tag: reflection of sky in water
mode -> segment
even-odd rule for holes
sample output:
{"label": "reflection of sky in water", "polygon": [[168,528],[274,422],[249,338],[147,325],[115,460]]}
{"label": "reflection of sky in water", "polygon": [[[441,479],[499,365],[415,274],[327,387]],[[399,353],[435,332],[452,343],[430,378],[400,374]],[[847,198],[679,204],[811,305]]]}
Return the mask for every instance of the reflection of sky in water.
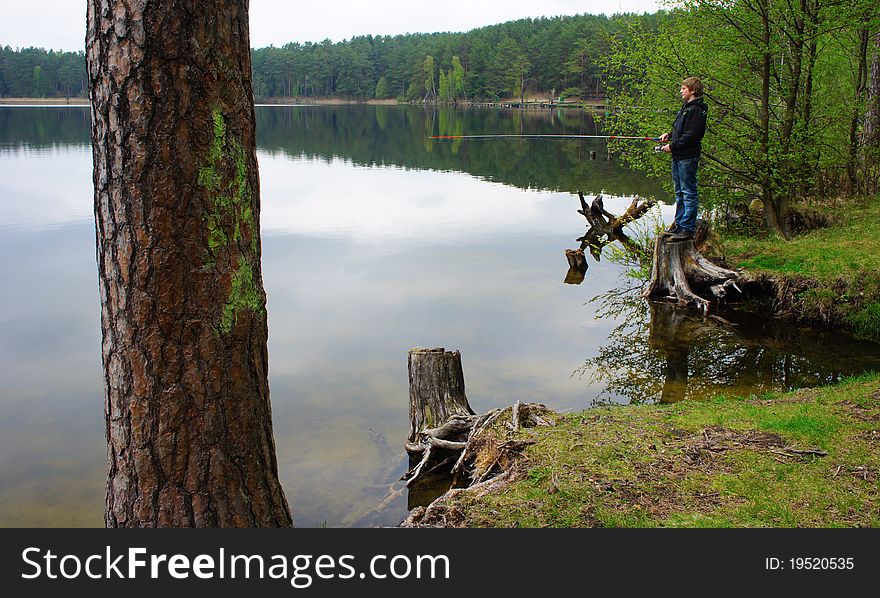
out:
{"label": "reflection of sky in water", "polygon": [[91,220],[93,212],[93,195],[91,183],[92,170],[91,153],[88,147],[61,146],[53,148],[34,149],[21,147],[0,149],[0,227],[8,227],[37,229]]}
{"label": "reflection of sky in water", "polygon": [[[584,303],[592,294],[611,285],[615,275],[604,265],[593,265],[582,287],[561,285],[567,267],[561,250],[573,246],[583,227],[575,196],[557,193],[525,191],[456,173],[360,168],[343,161],[304,161],[261,154],[265,285],[269,296],[270,380],[281,473],[298,525],[347,524],[380,501],[396,462],[370,434],[370,429],[381,434],[398,457],[408,426],[406,354],[410,347],[440,345],[461,350],[471,403],[477,411],[518,400],[543,401],[557,408],[585,407],[596,393],[571,374],[606,336],[611,324],[594,321]],[[0,155],[0,250],[4,251],[0,354],[2,421],[0,425],[0,525],[100,525],[103,502],[104,452],[99,316],[92,218],[91,161],[87,146],[36,150],[4,148]],[[400,500],[386,522],[403,517],[406,503]],[[609,210],[622,209],[622,200],[610,200]]]}
{"label": "reflection of sky in water", "polygon": [[[291,233],[319,236],[345,237],[360,240],[383,240],[410,238],[429,244],[469,237],[477,238],[500,234],[516,236],[578,230],[577,197],[570,194],[535,191],[529,192],[455,173],[431,171],[404,170],[399,168],[362,168],[338,159],[330,163],[300,159],[291,160],[282,156],[261,152],[259,156],[263,196],[262,226],[264,234]],[[606,200],[612,211],[623,205],[621,200]]]}
{"label": "reflection of sky in water", "polygon": [[[608,268],[594,265],[581,288],[561,284],[567,268],[562,252],[581,232],[576,198],[566,194],[529,192],[473,179],[463,174],[358,168],[345,163],[306,162],[261,156],[265,282],[269,296],[270,374],[280,465],[299,524],[344,523],[360,491],[388,472],[378,466],[379,449],[370,439],[369,428],[380,432],[398,455],[408,429],[406,353],[413,346],[442,346],[461,350],[471,405],[478,411],[520,400],[545,402],[559,409],[587,406],[597,392],[570,375],[609,333],[611,323],[596,322],[584,305],[594,287],[608,288],[616,277]],[[322,504],[323,515],[311,514],[313,503]],[[386,524],[403,514],[403,501]]]}
{"label": "reflection of sky in water", "polygon": [[[401,470],[402,444],[408,430],[406,354],[413,346],[443,346],[461,351],[470,402],[477,412],[519,401],[540,401],[557,410],[587,408],[605,386],[573,373],[608,343],[614,320],[593,318],[596,305],[587,300],[618,285],[618,266],[593,262],[581,286],[563,285],[567,265],[562,250],[574,247],[585,226],[575,195],[545,191],[526,191],[455,172],[359,167],[345,160],[303,160],[260,151],[264,276],[268,297],[271,394],[280,473],[298,526],[349,525],[379,503]],[[88,146],[47,146],[42,149],[0,148],[0,274],[0,381],[0,526],[100,525],[102,521],[105,459],[99,316],[92,216],[91,161]],[[405,496],[371,523],[395,524],[405,516]],[[628,201],[610,196],[605,204],[609,212],[622,213]],[[668,221],[672,206],[661,207]]]}
{"label": "reflection of sky in water", "polygon": [[0,251],[5,258],[0,264],[0,279],[4,280],[0,294],[0,410],[0,525],[33,525],[37,526],[98,525],[102,522],[104,460],[105,452],[103,427],[99,313],[93,227],[86,222],[69,226],[45,229],[39,232],[0,228]]}

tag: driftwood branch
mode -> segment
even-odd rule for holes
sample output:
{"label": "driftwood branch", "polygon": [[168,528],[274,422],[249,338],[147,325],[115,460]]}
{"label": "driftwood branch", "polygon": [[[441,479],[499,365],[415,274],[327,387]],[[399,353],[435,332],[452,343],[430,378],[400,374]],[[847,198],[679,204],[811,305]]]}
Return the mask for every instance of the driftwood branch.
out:
{"label": "driftwood branch", "polygon": [[578,196],[581,208],[577,211],[585,217],[588,225],[588,231],[576,240],[581,244],[578,249],[565,249],[565,255],[570,267],[565,282],[569,284],[580,284],[588,267],[583,251],[588,250],[596,261],[600,261],[603,247],[615,241],[619,242],[627,249],[635,253],[642,253],[641,248],[623,231],[626,225],[644,216],[656,203],[653,199],[644,200],[636,196],[623,214],[617,216],[607,211],[604,207],[602,195],[597,195],[588,206],[583,193],[579,191]]}
{"label": "driftwood branch", "polygon": [[823,457],[829,455],[826,451],[819,449],[796,449],[792,447],[785,447],[780,449],[769,448],[768,452],[790,457],[809,456],[814,456]]}

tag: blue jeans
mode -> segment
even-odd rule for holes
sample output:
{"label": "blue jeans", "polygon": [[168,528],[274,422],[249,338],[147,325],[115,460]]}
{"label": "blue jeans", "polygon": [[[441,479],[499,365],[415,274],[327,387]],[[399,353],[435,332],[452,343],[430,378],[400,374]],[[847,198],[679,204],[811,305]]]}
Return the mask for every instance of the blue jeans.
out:
{"label": "blue jeans", "polygon": [[695,232],[698,208],[697,171],[700,157],[685,159],[672,159],[672,175],[676,200],[676,207],[674,224],[691,235]]}

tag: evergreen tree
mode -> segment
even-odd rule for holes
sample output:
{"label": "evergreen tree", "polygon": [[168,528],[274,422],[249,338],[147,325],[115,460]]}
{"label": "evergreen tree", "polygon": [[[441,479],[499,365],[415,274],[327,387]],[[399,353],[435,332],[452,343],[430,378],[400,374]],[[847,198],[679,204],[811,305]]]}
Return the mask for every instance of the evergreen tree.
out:
{"label": "evergreen tree", "polygon": [[42,72],[42,68],[39,64],[33,68],[33,96],[40,98],[44,97],[43,89]]}
{"label": "evergreen tree", "polygon": [[390,96],[387,79],[383,74],[380,78],[376,86],[374,96],[377,99],[382,99],[386,98]]}
{"label": "evergreen tree", "polygon": [[[109,527],[291,527],[291,513],[279,480],[269,401],[266,298],[261,275],[260,207],[253,96],[251,87],[247,0],[208,0],[192,13],[173,0],[153,0],[134,16],[128,0],[89,0],[87,41],[92,104],[93,175],[102,330],[108,473],[105,500],[105,524]],[[107,11],[128,23],[143,18],[144,36],[123,36],[101,16]],[[126,98],[128,110],[117,110],[118,97]],[[215,15],[229,20],[220,27]]]}
{"label": "evergreen tree", "polygon": [[452,69],[450,72],[449,87],[450,85],[450,93],[453,101],[456,101],[464,95],[464,70],[458,55],[452,57]]}
{"label": "evergreen tree", "polygon": [[447,102],[451,102],[450,88],[449,88],[447,75],[445,71],[441,70],[439,76],[439,96],[442,101]]}
{"label": "evergreen tree", "polygon": [[427,55],[423,64],[423,68],[425,77],[424,82],[425,96],[424,100],[426,100],[430,97],[436,97],[435,79],[434,75],[435,65],[433,56]]}

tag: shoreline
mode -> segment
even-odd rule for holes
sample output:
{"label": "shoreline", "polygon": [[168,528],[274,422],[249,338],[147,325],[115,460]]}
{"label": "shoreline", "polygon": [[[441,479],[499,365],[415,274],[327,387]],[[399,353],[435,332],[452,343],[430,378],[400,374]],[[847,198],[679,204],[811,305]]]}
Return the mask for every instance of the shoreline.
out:
{"label": "shoreline", "polygon": [[[381,99],[359,99],[332,97],[297,97],[273,97],[259,98],[254,102],[258,105],[350,105],[420,106],[449,107],[453,106],[441,103],[401,102],[393,98]],[[605,103],[597,101],[561,102],[538,96],[527,98],[524,103],[514,99],[495,101],[467,101],[458,103],[453,107],[466,108],[482,108],[486,107],[514,109],[563,109],[574,108],[588,110],[598,110],[605,109]]]}
{"label": "shoreline", "polygon": [[[427,506],[414,509],[402,525],[406,527],[880,527],[880,493],[876,484],[880,470],[877,448],[880,437],[880,371],[834,380],[821,380],[815,387],[745,396],[717,394],[707,399],[664,403],[599,406],[577,413],[555,414],[549,426],[514,426],[511,407],[495,422],[497,442],[487,443],[477,461],[488,462],[492,450],[516,442],[525,449],[509,459],[502,474],[467,488],[453,488]],[[719,235],[722,258],[760,278],[771,292],[769,300],[751,307],[768,311],[779,319],[843,330],[867,341],[880,342],[880,284],[876,225],[880,196],[841,199],[811,207],[820,212],[835,211],[835,219],[785,242],[773,236]]]}
{"label": "shoreline", "polygon": [[[335,106],[348,105],[417,106],[450,107],[444,104],[426,104],[407,102],[399,102],[395,99],[355,99],[328,97],[268,97],[255,100],[256,106]],[[511,100],[492,102],[461,102],[454,107],[465,108],[536,109],[570,109],[599,110],[604,109],[604,104],[585,102],[556,102],[542,98],[532,98],[523,103]],[[5,97],[0,99],[0,106],[89,106],[88,98],[73,97],[69,98],[43,98]]]}
{"label": "shoreline", "polygon": [[4,97],[0,99],[0,105],[5,106],[13,106],[17,105],[24,106],[88,106],[89,102],[88,98],[71,97],[72,98],[32,98],[10,97]]}

